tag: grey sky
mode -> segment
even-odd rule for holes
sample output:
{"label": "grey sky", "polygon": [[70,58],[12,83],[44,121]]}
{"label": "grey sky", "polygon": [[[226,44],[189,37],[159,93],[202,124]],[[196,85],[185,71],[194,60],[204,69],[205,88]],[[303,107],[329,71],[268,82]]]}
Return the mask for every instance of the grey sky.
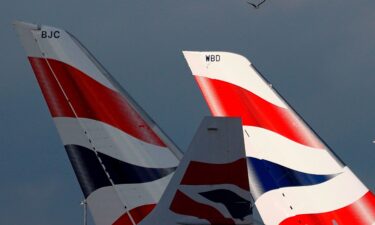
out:
{"label": "grey sky", "polygon": [[11,22],[16,19],[56,26],[69,30],[93,53],[183,150],[187,147],[201,119],[209,113],[182,55],[180,50],[219,50],[237,52],[249,58],[292,105],[363,181],[370,189],[375,190],[375,145],[371,143],[375,136],[374,100],[375,96],[375,1],[334,0],[328,1],[286,0],[268,0],[260,10],[254,10],[241,0],[164,0],[80,1],[66,0],[62,1],[34,0],[30,1],[2,1],[0,5],[0,64],[2,72],[0,78],[0,142],[2,146],[0,153],[0,168],[2,179],[0,190],[0,224],[19,225],[27,224],[50,225],[80,224],[81,220],[80,202],[82,195],[62,145],[60,141],[23,50],[11,26]]}

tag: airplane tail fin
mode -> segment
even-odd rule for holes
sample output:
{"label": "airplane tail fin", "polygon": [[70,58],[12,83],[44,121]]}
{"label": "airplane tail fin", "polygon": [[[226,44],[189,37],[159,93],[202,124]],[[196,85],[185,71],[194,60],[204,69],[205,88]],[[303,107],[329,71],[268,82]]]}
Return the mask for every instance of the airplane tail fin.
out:
{"label": "airplane tail fin", "polygon": [[15,21],[14,25],[22,44],[26,51],[29,60],[56,126],[96,224],[101,225],[137,224],[148,215],[158,202],[178,164],[182,154],[152,120],[118,84],[78,40],[66,31],[58,28]]}
{"label": "airplane tail fin", "polygon": [[242,131],[240,118],[222,118],[206,117],[202,122],[198,129],[175,174],[167,188],[159,204],[151,215],[141,225],[198,224],[252,224],[251,217],[251,199],[247,174],[247,170],[243,139],[241,135]]}
{"label": "airplane tail fin", "polygon": [[333,153],[274,89],[260,74],[252,64],[243,56],[236,54],[224,52],[197,52],[185,51],[183,53],[194,76],[213,115],[219,116],[242,117],[243,133],[249,171],[250,189],[256,205],[264,222],[269,225],[280,224],[336,224],[355,224],[366,225],[375,223],[375,197],[350,170]]}

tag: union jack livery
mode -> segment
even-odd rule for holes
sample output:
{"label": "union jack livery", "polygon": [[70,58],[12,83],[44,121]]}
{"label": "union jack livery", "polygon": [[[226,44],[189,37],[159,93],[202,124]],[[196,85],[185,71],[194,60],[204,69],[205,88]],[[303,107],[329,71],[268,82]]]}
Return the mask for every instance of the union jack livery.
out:
{"label": "union jack livery", "polygon": [[65,31],[54,27],[42,26],[21,22],[14,22],[15,28],[26,51],[29,60],[60,136],[62,140],[87,202],[96,225],[135,225],[144,219],[153,209],[160,199],[176,168],[182,155],[178,149],[136,103],[132,99],[113,79],[84,47],[72,35]]}
{"label": "union jack livery", "polygon": [[242,135],[242,127],[240,118],[215,118],[207,117],[202,122],[163,196],[159,203],[149,217],[142,221],[141,225],[161,225],[194,224],[200,225],[209,224],[216,225],[255,224],[251,216],[251,196],[249,190],[249,184],[247,174],[247,168],[246,157],[244,149],[244,141]]}
{"label": "union jack livery", "polygon": [[193,74],[213,115],[218,116],[241,117],[242,121],[251,194],[255,200],[255,204],[265,224],[270,225],[280,224],[285,225],[375,225],[375,196],[352,172],[315,134],[281,97],[246,58],[236,54],[224,52],[196,52],[184,51],[184,55]]}

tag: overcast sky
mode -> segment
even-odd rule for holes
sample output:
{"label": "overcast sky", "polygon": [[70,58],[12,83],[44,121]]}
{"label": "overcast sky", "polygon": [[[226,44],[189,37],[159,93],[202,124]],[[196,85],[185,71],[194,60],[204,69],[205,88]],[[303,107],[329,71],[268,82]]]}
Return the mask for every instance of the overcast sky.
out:
{"label": "overcast sky", "polygon": [[46,0],[18,1],[3,0],[0,5],[0,125],[0,170],[2,175],[0,190],[0,224],[15,225],[71,225],[81,223],[81,210],[79,205],[82,195],[63,147],[60,141],[23,50],[11,26],[12,20],[22,20],[61,27],[73,33],[102,63],[123,86],[183,150],[187,147],[200,121],[209,112],[180,50],[215,50],[230,51],[242,54],[249,58],[289,102],[352,169],[370,189],[375,190],[375,145],[371,143],[375,138],[375,87],[375,0],[351,0],[269,0],[258,10],[254,10],[243,0],[169,0],[75,1],[71,0],[57,1]]}

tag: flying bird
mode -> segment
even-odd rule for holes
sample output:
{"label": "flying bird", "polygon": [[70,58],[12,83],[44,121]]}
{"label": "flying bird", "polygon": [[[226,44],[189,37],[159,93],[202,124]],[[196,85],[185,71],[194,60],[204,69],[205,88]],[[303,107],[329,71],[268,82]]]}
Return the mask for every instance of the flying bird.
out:
{"label": "flying bird", "polygon": [[248,4],[252,6],[256,9],[257,9],[267,0],[262,0],[261,2],[257,4],[255,3],[253,3],[249,1],[247,1]]}

